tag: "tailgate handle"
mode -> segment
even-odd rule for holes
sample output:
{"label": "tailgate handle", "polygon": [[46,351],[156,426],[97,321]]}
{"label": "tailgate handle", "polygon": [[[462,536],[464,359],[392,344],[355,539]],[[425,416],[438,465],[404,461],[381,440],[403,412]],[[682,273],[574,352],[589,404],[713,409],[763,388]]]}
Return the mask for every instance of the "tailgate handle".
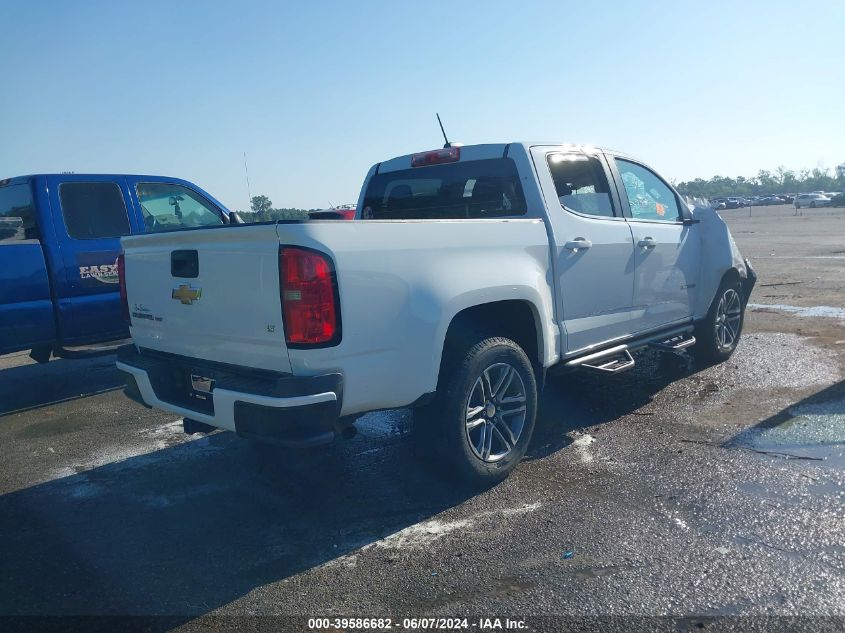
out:
{"label": "tailgate handle", "polygon": [[171,276],[181,278],[197,278],[199,273],[198,260],[198,252],[195,250],[179,250],[171,252]]}

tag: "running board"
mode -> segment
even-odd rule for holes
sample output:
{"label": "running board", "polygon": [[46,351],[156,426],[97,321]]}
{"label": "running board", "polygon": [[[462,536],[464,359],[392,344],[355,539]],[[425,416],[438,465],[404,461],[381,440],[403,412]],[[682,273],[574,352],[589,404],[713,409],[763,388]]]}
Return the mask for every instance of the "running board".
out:
{"label": "running board", "polygon": [[636,364],[631,353],[649,347],[653,347],[665,351],[680,351],[691,346],[696,342],[693,334],[693,325],[691,323],[664,329],[658,333],[641,336],[605,349],[567,360],[560,366],[562,370],[569,370],[583,368],[595,371],[606,375],[618,373],[632,368]]}
{"label": "running board", "polygon": [[587,369],[604,374],[616,374],[630,369],[635,366],[635,361],[626,345],[621,345],[616,347],[575,359],[567,363],[567,366]]}
{"label": "running board", "polygon": [[662,341],[651,343],[651,347],[661,351],[672,352],[678,352],[690,347],[696,343],[695,337],[690,334],[684,333],[686,334],[678,334],[672,337]]}
{"label": "running board", "polygon": [[53,350],[53,355],[58,358],[69,359],[86,359],[115,354],[118,348],[131,342],[131,339],[124,339],[106,344],[97,344],[88,346],[70,347],[62,347]]}

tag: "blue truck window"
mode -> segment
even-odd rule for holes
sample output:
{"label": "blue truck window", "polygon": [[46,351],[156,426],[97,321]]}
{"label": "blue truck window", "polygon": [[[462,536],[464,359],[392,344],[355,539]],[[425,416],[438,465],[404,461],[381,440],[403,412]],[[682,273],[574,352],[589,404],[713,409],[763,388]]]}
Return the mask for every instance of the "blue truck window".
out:
{"label": "blue truck window", "polygon": [[29,183],[23,183],[0,187],[0,244],[11,243],[38,238],[34,215],[34,209],[31,189]]}
{"label": "blue truck window", "polygon": [[187,187],[173,183],[153,182],[155,183],[138,183],[135,188],[140,204],[146,232],[153,232],[181,228],[222,225],[223,221],[222,214],[215,206],[198,193]]}
{"label": "blue truck window", "polygon": [[76,239],[94,239],[124,236],[130,233],[129,219],[122,192],[116,183],[106,182],[67,182],[61,184],[59,189],[62,211],[69,236]]}

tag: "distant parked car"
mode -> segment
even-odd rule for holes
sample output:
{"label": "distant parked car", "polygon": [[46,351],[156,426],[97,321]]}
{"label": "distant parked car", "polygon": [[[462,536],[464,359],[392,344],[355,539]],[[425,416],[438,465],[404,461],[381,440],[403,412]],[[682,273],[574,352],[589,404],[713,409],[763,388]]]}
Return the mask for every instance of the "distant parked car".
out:
{"label": "distant parked car", "polygon": [[741,208],[743,205],[739,199],[735,197],[728,197],[730,198],[719,199],[725,203],[725,208],[730,209],[734,209]]}
{"label": "distant parked car", "polygon": [[845,192],[839,192],[831,197],[830,202],[830,206],[838,207],[845,206]]}
{"label": "distant parked car", "polygon": [[356,208],[356,204],[348,204],[326,209],[309,211],[309,219],[351,220],[355,218]]}
{"label": "distant parked car", "polygon": [[714,199],[710,201],[713,208],[717,210],[721,210],[726,208],[726,203],[724,199]]}
{"label": "distant parked car", "polygon": [[800,194],[795,198],[794,203],[795,208],[798,209],[805,207],[813,208],[831,205],[831,199],[826,195],[819,193],[811,193],[807,194]]}

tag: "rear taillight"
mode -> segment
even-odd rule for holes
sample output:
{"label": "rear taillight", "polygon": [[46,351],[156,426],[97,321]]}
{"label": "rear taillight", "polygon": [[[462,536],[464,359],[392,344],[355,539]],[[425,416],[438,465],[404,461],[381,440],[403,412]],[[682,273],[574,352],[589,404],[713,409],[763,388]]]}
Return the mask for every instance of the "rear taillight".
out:
{"label": "rear taillight", "polygon": [[297,247],[280,247],[279,259],[280,292],[286,341],[289,346],[326,346],[336,344],[340,338],[340,324],[339,303],[335,273],[331,260],[324,254],[313,250]]}
{"label": "rear taillight", "polygon": [[126,280],[125,257],[123,253],[118,256],[117,263],[117,267],[119,283],[119,291],[122,310],[122,315],[125,322],[130,323],[130,316],[128,302],[128,298],[126,286]]}

